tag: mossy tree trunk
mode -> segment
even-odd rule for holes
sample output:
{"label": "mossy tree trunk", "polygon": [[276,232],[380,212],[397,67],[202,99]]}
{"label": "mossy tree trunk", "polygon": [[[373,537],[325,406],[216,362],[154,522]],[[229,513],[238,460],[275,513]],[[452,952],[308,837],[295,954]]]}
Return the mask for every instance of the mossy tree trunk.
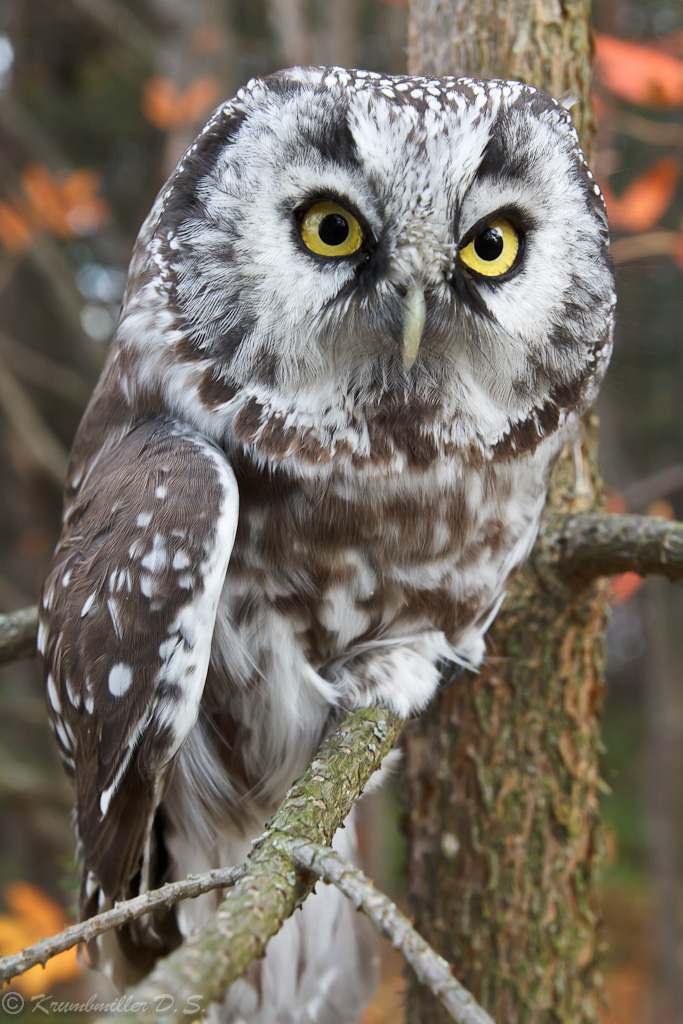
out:
{"label": "mossy tree trunk", "polygon": [[[599,584],[583,588],[562,578],[545,548],[542,531],[531,563],[514,585],[489,637],[487,666],[477,675],[467,673],[407,729],[405,769],[406,822],[411,909],[417,928],[454,966],[455,973],[500,1024],[585,1024],[595,1021],[599,996],[596,882],[601,847],[598,812],[600,732],[605,614],[604,588]],[[591,46],[588,4],[577,0],[412,0],[409,53],[410,73],[450,74],[520,79],[559,95],[568,89],[583,99],[572,111],[588,151],[593,118],[588,105]],[[550,506],[560,511],[583,512],[597,506],[601,486],[594,456],[595,422],[585,426],[582,444],[564,454],[555,474]],[[426,989],[411,981],[408,1002],[409,1024],[445,1024],[446,1015]]]}

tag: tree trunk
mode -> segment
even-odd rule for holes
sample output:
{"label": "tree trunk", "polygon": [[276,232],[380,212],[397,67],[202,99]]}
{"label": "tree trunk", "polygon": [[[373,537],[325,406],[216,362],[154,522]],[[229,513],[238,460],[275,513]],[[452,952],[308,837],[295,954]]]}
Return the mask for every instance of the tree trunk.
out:
{"label": "tree trunk", "polygon": [[[604,588],[600,583],[583,589],[561,577],[544,547],[542,531],[531,563],[511,588],[503,609],[489,635],[487,663],[479,674],[465,674],[407,731],[405,769],[406,820],[410,901],[417,929],[453,964],[455,973],[500,1024],[587,1024],[596,1020],[596,1003],[599,996],[596,880],[601,848],[598,814],[599,717],[602,703]],[[412,0],[408,61],[411,73],[517,78],[558,95],[569,90],[584,100],[572,112],[588,149],[593,118],[587,105],[591,46],[587,4],[580,0],[475,0]],[[601,487],[595,460],[595,420],[585,428],[582,444],[565,453],[555,474],[550,504],[560,511],[585,511],[595,507]],[[445,1024],[447,1017],[428,991],[410,981],[407,1018],[411,1024]]]}

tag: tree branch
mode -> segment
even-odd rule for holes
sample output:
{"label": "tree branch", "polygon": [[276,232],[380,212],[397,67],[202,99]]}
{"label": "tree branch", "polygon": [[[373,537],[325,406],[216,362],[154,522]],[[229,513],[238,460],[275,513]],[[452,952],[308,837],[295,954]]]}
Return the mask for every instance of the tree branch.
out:
{"label": "tree branch", "polygon": [[616,263],[620,263],[660,256],[669,257],[673,255],[674,249],[680,237],[679,233],[675,231],[660,229],[620,238],[612,242],[610,246],[610,254]]}
{"label": "tree branch", "polygon": [[[297,864],[292,855],[280,849],[281,837],[295,835],[312,842],[329,846],[335,833],[349,813],[372,773],[378,768],[399,734],[403,722],[383,707],[357,710],[348,715],[328,738],[303,776],[295,783],[261,837],[253,845],[243,874],[210,919],[169,956],[157,964],[151,975],[129,993],[129,1003],[136,1006],[135,1012],[125,1010],[116,1017],[120,1024],[177,1024],[178,1014],[189,1007],[195,1015],[224,996],[228,988],[265,949],[267,942],[313,889],[316,878]],[[100,1018],[96,1024],[106,1024],[109,1018]]]}
{"label": "tree branch", "polygon": [[61,933],[45,939],[13,955],[0,958],[0,984],[6,983],[38,964],[44,965],[48,960],[80,943],[89,941],[99,935],[137,919],[163,906],[168,907],[182,900],[195,897],[219,888],[231,887],[243,873],[242,867],[216,869],[199,875],[189,876],[185,879],[169,883],[156,890],[149,891],[129,900],[118,903],[111,909],[85,921],[65,928]]}
{"label": "tree branch", "polygon": [[295,837],[283,837],[277,841],[279,848],[291,855],[299,866],[318,875],[326,882],[334,885],[349,898],[357,909],[362,909],[380,933],[390,940],[414,970],[417,976],[441,1002],[457,1024],[495,1024],[492,1018],[476,1001],[473,995],[455,979],[446,960],[441,957],[412,926],[408,919],[387,896],[376,889],[363,872],[341,858],[335,851]]}
{"label": "tree branch", "polygon": [[0,666],[28,657],[34,657],[36,653],[37,617],[37,606],[31,606],[9,614],[0,614]]}
{"label": "tree branch", "polygon": [[541,536],[540,557],[543,562],[558,562],[561,573],[584,581],[630,571],[643,575],[663,575],[672,580],[683,580],[683,523],[662,518],[629,514],[594,513],[571,516],[548,515]]}
{"label": "tree branch", "polygon": [[[441,1001],[457,1024],[496,1024],[470,994],[453,976],[448,963],[433,950],[390,899],[376,889],[362,872],[329,848],[277,829],[275,824],[283,815],[279,812],[267,833],[271,849],[308,875],[311,871],[328,883],[334,885],[368,916],[380,933],[390,939],[419,977]],[[72,947],[134,920],[163,906],[169,907],[181,901],[221,888],[232,887],[246,874],[246,865],[232,868],[221,868],[173,882],[116,905],[111,909],[9,956],[0,959],[0,985]],[[353,715],[337,730],[335,744],[345,757],[358,757],[364,746],[376,755],[373,763],[381,763],[381,751],[390,746],[390,733],[377,714],[371,713],[361,729],[357,722],[351,736]],[[307,795],[307,785],[324,781],[320,760],[325,755],[322,750],[317,762],[298,785],[299,797],[319,805],[312,792]],[[296,884],[296,872],[289,871],[288,884],[293,888]],[[287,827],[300,829],[299,821],[290,821]],[[331,782],[333,768],[327,765]],[[187,990],[186,1000],[195,994]],[[379,738],[382,745],[381,750],[376,749]],[[295,797],[294,806],[302,806]],[[308,880],[309,892],[313,884]]]}

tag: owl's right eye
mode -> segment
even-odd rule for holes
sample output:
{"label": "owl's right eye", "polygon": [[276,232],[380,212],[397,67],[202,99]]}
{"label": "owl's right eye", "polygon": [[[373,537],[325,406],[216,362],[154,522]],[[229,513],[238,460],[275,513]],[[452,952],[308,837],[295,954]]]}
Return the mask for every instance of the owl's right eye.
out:
{"label": "owl's right eye", "polygon": [[299,225],[300,235],[305,246],[315,254],[331,257],[343,257],[355,253],[363,245],[363,231],[356,217],[337,203],[325,200],[317,202],[305,211]]}

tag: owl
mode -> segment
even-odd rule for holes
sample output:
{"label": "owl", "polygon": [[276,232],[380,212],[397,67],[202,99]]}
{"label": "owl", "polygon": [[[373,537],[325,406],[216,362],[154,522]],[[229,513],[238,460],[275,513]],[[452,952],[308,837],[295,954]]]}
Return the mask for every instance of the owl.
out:
{"label": "owl", "polygon": [[[514,82],[394,77],[337,68],[292,69],[254,80],[217,110],[160,193],[138,237],[115,341],[73,444],[66,484],[62,532],[42,594],[39,636],[51,724],[76,792],[76,836],[83,867],[82,915],[189,873],[238,862],[343,710],[379,702],[406,718],[424,709],[451,666],[478,667],[484,654],[484,635],[534,541],[552,467],[598,389],[610,354],[614,299],[604,204],[565,108],[541,91]],[[375,958],[361,917],[331,888],[315,894],[270,943],[265,958],[232,987],[214,1020],[255,1024],[346,1024],[358,1020],[374,984]],[[219,897],[211,894],[104,935],[91,952],[120,986],[132,983],[210,914]],[[351,822],[335,842],[344,857],[354,857]]]}

